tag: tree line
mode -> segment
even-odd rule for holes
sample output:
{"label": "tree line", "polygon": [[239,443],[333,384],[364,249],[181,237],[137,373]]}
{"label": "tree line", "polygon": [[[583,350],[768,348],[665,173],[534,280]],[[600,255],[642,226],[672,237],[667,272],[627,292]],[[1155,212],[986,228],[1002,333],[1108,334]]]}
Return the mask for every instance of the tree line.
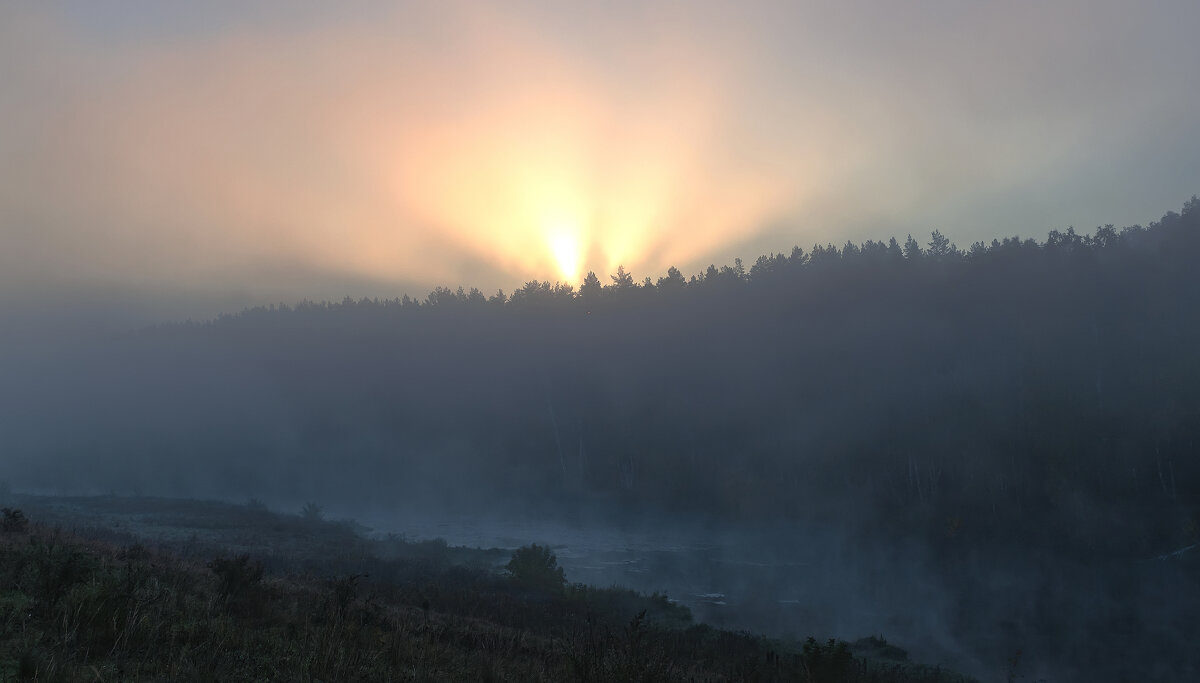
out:
{"label": "tree line", "polygon": [[31,479],[50,485],[79,474],[110,487],[221,489],[232,484],[247,495],[293,494],[302,499],[433,497],[450,505],[498,497],[523,505],[574,505],[592,499],[696,515],[759,519],[846,519],[929,531],[945,541],[1001,536],[1147,555],[1180,546],[1197,535],[1199,469],[1192,451],[1200,431],[1200,298],[1200,204],[1195,198],[1148,226],[1052,231],[1044,241],[1011,237],[960,249],[936,230],[924,245],[912,238],[791,249],[684,277],[677,268],[639,282],[622,267],[605,282],[591,272],[579,287],[534,280],[509,294],[437,287],[424,299],[362,299],[255,308],[208,322],[166,325],[129,335],[112,348],[93,350],[87,362],[57,369],[74,389],[55,398],[53,410],[78,414],[68,431],[41,440],[25,461]]}

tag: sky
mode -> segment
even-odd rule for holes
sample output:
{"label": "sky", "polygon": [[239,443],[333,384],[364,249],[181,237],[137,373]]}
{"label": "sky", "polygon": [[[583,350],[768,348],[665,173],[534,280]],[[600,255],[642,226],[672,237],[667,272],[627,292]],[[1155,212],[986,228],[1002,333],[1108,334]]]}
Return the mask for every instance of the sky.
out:
{"label": "sky", "polygon": [[1200,192],[1199,4],[1193,0],[1132,3],[1100,0],[863,2],[563,1],[328,3],[311,1],[213,2],[77,0],[0,5],[0,306],[70,311],[102,301],[166,319],[201,317],[258,303],[425,294],[436,285],[510,291],[531,279],[578,282],[589,269],[603,276],[622,264],[639,279],[677,266],[685,273],[793,247],[943,232],[960,245],[1014,234],[1043,237],[1048,230],[1148,223]]}

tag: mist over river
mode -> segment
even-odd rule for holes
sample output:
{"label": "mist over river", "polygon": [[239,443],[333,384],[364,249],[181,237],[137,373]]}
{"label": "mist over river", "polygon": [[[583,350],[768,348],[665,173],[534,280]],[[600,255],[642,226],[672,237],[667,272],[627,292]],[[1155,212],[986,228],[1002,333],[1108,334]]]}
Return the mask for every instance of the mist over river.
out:
{"label": "mist over river", "polygon": [[358,518],[379,533],[394,533],[417,539],[442,538],[452,545],[513,549],[533,542],[551,546],[569,581],[599,586],[616,585],[647,593],[660,592],[691,609],[697,621],[725,628],[750,630],[773,637],[794,639],[835,637],[852,641],[869,635],[881,636],[929,665],[940,665],[987,680],[1000,680],[1012,669],[1033,680],[1079,680],[1087,666],[1120,667],[1123,660],[1116,642],[1106,646],[1107,639],[1152,637],[1159,648],[1185,647],[1168,639],[1175,623],[1185,621],[1195,599],[1187,556],[1133,561],[1122,558],[1081,558],[1039,550],[1023,550],[982,544],[939,556],[922,540],[886,538],[815,526],[787,525],[770,528],[729,525],[689,526],[660,521],[617,524],[520,515],[365,515]]}
{"label": "mist over river", "polygon": [[367,515],[359,519],[379,534],[394,533],[416,539],[443,538],[451,545],[513,549],[533,542],[551,546],[569,581],[604,587],[615,585],[646,593],[659,592],[691,609],[697,621],[725,628],[749,630],[775,637],[794,639],[836,637],[852,641],[868,635],[881,635],[925,662],[976,673],[997,668],[965,650],[947,623],[955,601],[924,550],[916,543],[880,544],[825,530],[795,526],[769,529],[730,526],[702,528],[663,524],[620,525],[518,516],[492,517],[448,514],[442,516],[393,518]]}

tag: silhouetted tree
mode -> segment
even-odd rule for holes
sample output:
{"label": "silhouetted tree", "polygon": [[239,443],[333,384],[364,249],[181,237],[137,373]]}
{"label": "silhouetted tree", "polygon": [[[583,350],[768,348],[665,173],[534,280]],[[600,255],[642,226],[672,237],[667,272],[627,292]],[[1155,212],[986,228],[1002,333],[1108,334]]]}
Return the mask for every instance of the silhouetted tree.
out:
{"label": "silhouetted tree", "polygon": [[610,276],[612,283],[611,287],[616,290],[631,289],[636,286],[634,281],[632,275],[626,272],[623,265],[619,265],[616,274]]}
{"label": "silhouetted tree", "polygon": [[928,245],[928,250],[925,254],[932,260],[943,262],[948,260],[958,254],[957,248],[939,230],[934,230],[931,234],[931,239]]}
{"label": "silhouetted tree", "polygon": [[904,245],[903,250],[904,257],[909,261],[916,261],[922,259],[923,253],[917,241],[913,238],[911,234],[908,235]]}
{"label": "silhouetted tree", "polygon": [[533,544],[516,549],[505,569],[513,579],[524,585],[553,592],[562,592],[566,582],[564,571],[558,565],[556,556],[550,551],[549,547]]}
{"label": "silhouetted tree", "polygon": [[686,281],[677,267],[672,266],[668,268],[666,276],[659,279],[657,285],[659,290],[665,292],[675,292],[682,291],[686,285]]}
{"label": "silhouetted tree", "polygon": [[594,271],[589,271],[580,286],[580,295],[585,302],[594,302],[601,293],[603,288],[599,280]]}

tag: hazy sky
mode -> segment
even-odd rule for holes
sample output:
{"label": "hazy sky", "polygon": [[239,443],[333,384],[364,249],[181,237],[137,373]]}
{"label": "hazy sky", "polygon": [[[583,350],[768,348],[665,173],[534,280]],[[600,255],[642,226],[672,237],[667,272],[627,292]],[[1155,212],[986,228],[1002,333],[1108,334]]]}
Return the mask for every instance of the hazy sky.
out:
{"label": "hazy sky", "polygon": [[811,243],[943,231],[960,244],[1015,233],[1043,237],[1047,229],[1149,222],[1200,191],[1199,2],[1061,2],[551,2],[194,2],[80,0],[73,2],[9,2],[0,7],[0,287],[6,300],[100,292],[159,305],[168,317],[199,315],[258,301],[423,294],[436,284],[511,290],[530,278],[576,281],[589,268],[604,275],[622,263],[639,278],[678,265],[684,272]]}

